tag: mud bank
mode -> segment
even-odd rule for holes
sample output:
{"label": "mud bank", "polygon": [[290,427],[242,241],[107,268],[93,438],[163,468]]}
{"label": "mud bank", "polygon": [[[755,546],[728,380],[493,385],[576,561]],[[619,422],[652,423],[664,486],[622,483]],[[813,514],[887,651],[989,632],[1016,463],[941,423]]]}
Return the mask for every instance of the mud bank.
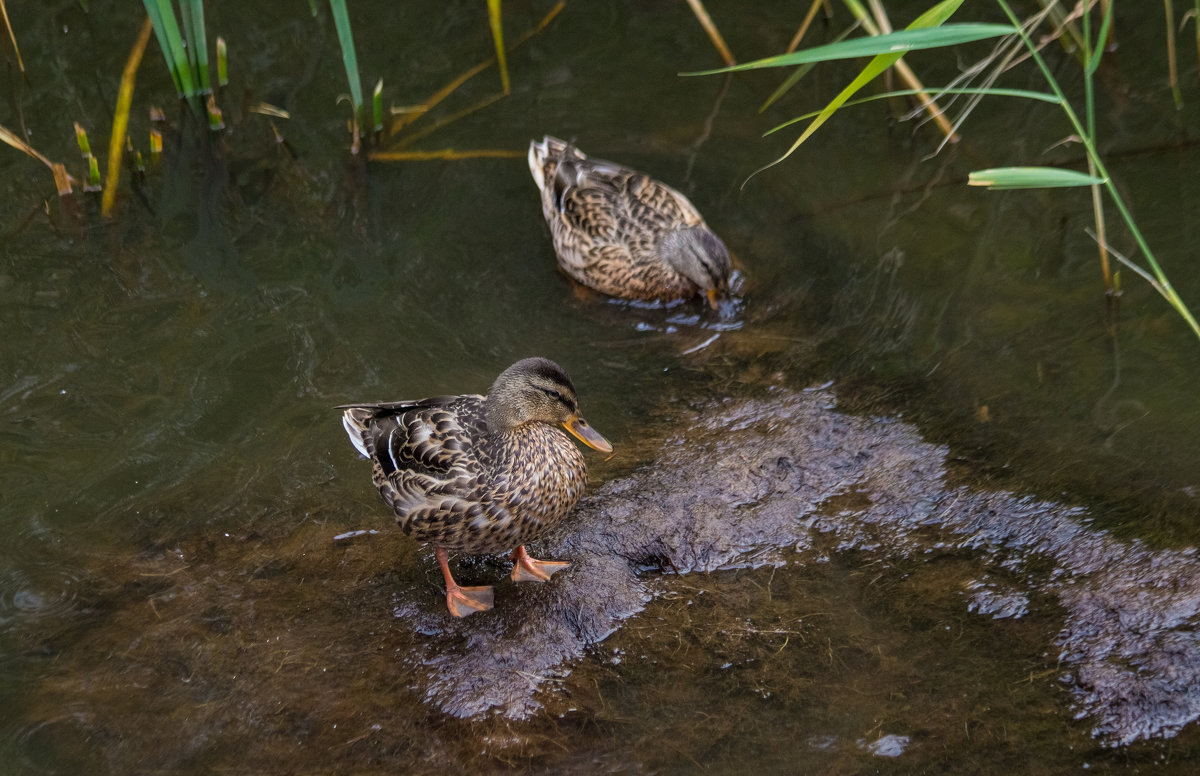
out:
{"label": "mud bank", "polygon": [[[678,574],[770,565],[815,563],[847,550],[882,559],[916,561],[945,552],[967,553],[979,570],[961,597],[973,617],[1020,618],[1041,600],[1056,600],[1064,615],[1056,641],[1045,648],[1062,654],[1058,680],[1070,688],[1074,709],[1109,746],[1172,735],[1200,715],[1200,562],[1193,551],[1154,551],[1089,528],[1083,509],[947,483],[947,452],[898,419],[842,415],[831,390],[814,389],[699,405],[681,413],[682,435],[665,440],[650,464],[600,487],[580,505],[575,519],[537,546],[540,556],[573,560],[573,566],[544,585],[498,584],[496,610],[458,621],[448,617],[431,560],[383,525],[379,534],[334,542],[335,529],[308,520],[287,537],[199,537],[92,569],[91,613],[84,624],[23,637],[52,664],[28,710],[30,734],[79,748],[79,759],[92,761],[98,750],[115,773],[153,762],[160,768],[228,766],[230,751],[244,751],[247,763],[287,762],[300,746],[328,753],[391,735],[378,753],[425,747],[424,758],[467,756],[479,742],[432,743],[421,735],[442,714],[486,720],[502,729],[536,718],[571,690],[572,669],[587,651],[637,613]],[[459,559],[462,582],[495,581],[507,571],[503,561]]]}
{"label": "mud bank", "polygon": [[[633,475],[607,483],[581,505],[578,520],[545,543],[553,556],[577,559],[569,579],[548,589],[535,608],[522,610],[519,627],[502,617],[472,619],[463,626],[467,660],[441,659],[452,643],[427,642],[422,660],[437,666],[427,687],[430,700],[449,713],[471,717],[493,708],[519,718],[537,711],[538,676],[552,676],[587,645],[612,631],[649,596],[641,568],[677,573],[815,560],[816,536],[836,536],[838,548],[914,558],[933,551],[968,548],[980,557],[980,576],[967,597],[969,610],[993,617],[1022,616],[1034,591],[1055,596],[1067,614],[1056,643],[1078,714],[1094,721],[1094,733],[1113,745],[1172,734],[1200,715],[1200,639],[1194,631],[1200,611],[1200,564],[1194,551],[1153,551],[1088,528],[1084,510],[1008,494],[946,486],[945,448],[924,442],[913,428],[894,419],[849,417],[836,412],[833,392],[817,390],[800,393],[778,392],[773,398],[712,404],[691,412],[682,422],[689,434],[666,442],[654,463]],[[396,613],[419,628],[419,619],[406,610]],[[987,568],[1004,569],[1003,581],[992,580]]]}

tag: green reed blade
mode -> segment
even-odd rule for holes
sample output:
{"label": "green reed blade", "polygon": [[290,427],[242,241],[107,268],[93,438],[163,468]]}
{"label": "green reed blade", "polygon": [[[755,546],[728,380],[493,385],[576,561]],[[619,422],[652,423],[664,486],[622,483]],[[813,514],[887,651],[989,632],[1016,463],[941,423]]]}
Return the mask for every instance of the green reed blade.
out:
{"label": "green reed blade", "polygon": [[789,66],[816,62],[878,56],[899,57],[913,51],[944,47],[1009,35],[1014,31],[1012,25],[965,23],[926,29],[908,29],[880,35],[857,38],[766,58],[728,68],[681,73],[685,76],[706,75],[747,70]]}
{"label": "green reed blade", "polygon": [[[928,94],[938,97],[942,95],[978,95],[1000,97],[1012,97],[1035,100],[1060,105],[1060,100],[1053,94],[1028,90],[990,87],[944,88],[931,87],[923,89],[908,89],[891,91],[872,95],[868,97],[847,101],[841,106],[845,108],[896,97]],[[793,118],[764,132],[764,137],[799,122],[818,116],[822,111],[816,110]]]}
{"label": "green reed blade", "polygon": [[186,19],[190,19],[188,37],[187,39],[191,44],[188,50],[197,80],[198,93],[205,94],[211,91],[211,82],[208,62],[207,35],[204,14],[203,0],[181,0],[181,13]]}
{"label": "green reed blade", "polygon": [[[904,52],[887,49],[887,53],[879,53],[870,60],[855,79],[821,110],[795,142],[777,159],[752,173],[751,177],[774,165],[778,164],[795,152],[803,143],[856,93],[902,58]],[[949,19],[964,0],[944,0],[916,18],[902,33],[934,32]],[[874,43],[900,33],[889,34],[862,39],[865,43]],[[860,40],[831,44],[836,47],[845,47]],[[970,25],[974,27],[986,26],[1001,29],[1003,25]],[[1012,27],[1006,27],[1007,34],[1012,32]],[[915,40],[911,36],[906,40]],[[816,49],[807,49],[810,53]],[[807,52],[795,52],[802,55]]]}
{"label": "green reed blade", "polygon": [[1111,201],[1118,211],[1159,283],[1162,295],[1190,327],[1195,335],[1200,339],[1200,325],[1173,287],[1157,260],[1150,246],[1141,232],[1115,184],[1108,175],[1106,168],[1095,144],[1094,138],[1090,136],[1064,95],[1049,66],[1041,55],[1038,46],[1021,27],[1018,19],[1006,0],[994,0],[1015,26],[1024,46],[1056,95],[1062,102],[1061,106],[1100,176]]}
{"label": "green reed blade", "polygon": [[168,0],[143,0],[168,66],[174,78],[180,97],[188,99],[195,112],[199,113],[199,102],[195,99],[197,94],[191,69],[174,12]]}
{"label": "green reed blade", "polygon": [[343,61],[347,76],[355,117],[361,122],[363,116],[364,104],[361,82],[351,27],[345,0],[330,0],[331,9],[343,57]]}
{"label": "green reed blade", "polygon": [[179,73],[174,64],[170,40],[168,39],[162,13],[161,3],[156,0],[144,0],[144,6],[151,23],[154,33],[174,82],[177,92],[181,96],[185,93]]}
{"label": "green reed blade", "polygon": [[1074,187],[1090,186],[1105,183],[1108,179],[1075,171],[1049,167],[1015,166],[1014,167],[994,168],[976,171],[969,174],[968,185],[977,186],[985,186],[989,189],[995,190]]}

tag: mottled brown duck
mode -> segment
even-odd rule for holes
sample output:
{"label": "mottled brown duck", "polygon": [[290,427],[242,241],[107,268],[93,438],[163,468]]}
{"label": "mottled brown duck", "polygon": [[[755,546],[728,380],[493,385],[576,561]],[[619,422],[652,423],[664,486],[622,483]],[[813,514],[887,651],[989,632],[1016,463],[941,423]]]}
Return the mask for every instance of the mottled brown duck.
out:
{"label": "mottled brown duck", "polygon": [[533,178],[541,192],[543,214],[550,229],[561,270],[575,281],[608,295],[628,299],[668,302],[705,295],[713,308],[727,291],[732,262],[725,245],[708,227],[699,212],[683,194],[645,174],[618,164],[588,157],[576,147],[548,135],[541,142],[531,141],[528,158]]}
{"label": "mottled brown duck", "polygon": [[586,486],[586,466],[582,454],[562,428],[596,451],[611,452],[612,446],[582,418],[572,380],[557,363],[540,357],[519,361],[500,374],[486,395],[439,396],[415,401],[343,405],[343,424],[354,446],[372,462],[374,484],[395,514],[400,529],[418,541],[432,543],[445,580],[448,609],[456,618],[493,608],[492,587],[462,587],[455,582],[448,565],[447,551],[482,554],[512,551],[513,581],[544,581],[570,563],[533,559],[523,546],[564,518],[576,504]]}

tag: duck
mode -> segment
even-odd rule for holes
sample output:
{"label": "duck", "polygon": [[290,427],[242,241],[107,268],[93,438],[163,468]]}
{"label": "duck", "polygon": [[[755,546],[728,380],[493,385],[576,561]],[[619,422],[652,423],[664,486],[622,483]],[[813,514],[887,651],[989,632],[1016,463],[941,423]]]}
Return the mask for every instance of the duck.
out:
{"label": "duck", "polygon": [[590,448],[610,454],[613,446],[581,417],[575,386],[561,366],[543,357],[521,359],[500,373],[484,396],[473,394],[439,396],[412,401],[341,405],[343,425],[355,449],[372,462],[373,482],[386,504],[393,510],[399,529],[415,540],[431,544],[445,581],[447,606],[452,616],[461,617],[494,608],[494,593],[491,586],[459,586],[449,568],[448,553],[491,554],[511,551],[513,581],[545,581],[570,563],[534,559],[524,545],[563,520],[581,497],[588,479],[584,456],[565,431]]}
{"label": "duck", "polygon": [[724,243],[707,225],[696,207],[679,191],[643,173],[612,162],[590,158],[573,145],[551,136],[530,143],[528,161],[533,178],[540,191],[543,214],[549,226],[560,269],[576,282],[612,297],[668,303],[704,295],[715,310],[728,289],[732,260]]}

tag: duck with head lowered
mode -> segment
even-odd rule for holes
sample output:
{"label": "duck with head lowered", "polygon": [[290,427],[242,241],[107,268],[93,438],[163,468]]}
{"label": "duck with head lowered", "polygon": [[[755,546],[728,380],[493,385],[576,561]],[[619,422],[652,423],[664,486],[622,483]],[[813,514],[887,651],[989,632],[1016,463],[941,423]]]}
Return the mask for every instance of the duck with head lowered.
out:
{"label": "duck with head lowered", "polygon": [[541,141],[531,141],[528,157],[532,177],[540,190],[543,214],[550,229],[560,268],[575,281],[608,295],[628,299],[670,302],[704,295],[715,309],[720,298],[727,293],[732,262],[726,246],[708,227],[698,210],[683,194],[645,174],[618,164],[588,157],[575,146],[548,135]]}
{"label": "duck with head lowered", "polygon": [[343,405],[343,425],[355,448],[372,461],[373,481],[404,532],[416,540],[432,544],[446,583],[448,609],[458,617],[493,608],[493,592],[491,586],[467,587],[457,585],[448,566],[448,550],[479,555],[511,551],[513,581],[544,581],[569,563],[530,558],[524,545],[563,519],[579,500],[587,481],[585,460],[564,429],[589,447],[611,453],[612,445],[582,418],[572,380],[559,365],[545,358],[526,358],[501,372],[486,395],[441,396],[413,401]]}

